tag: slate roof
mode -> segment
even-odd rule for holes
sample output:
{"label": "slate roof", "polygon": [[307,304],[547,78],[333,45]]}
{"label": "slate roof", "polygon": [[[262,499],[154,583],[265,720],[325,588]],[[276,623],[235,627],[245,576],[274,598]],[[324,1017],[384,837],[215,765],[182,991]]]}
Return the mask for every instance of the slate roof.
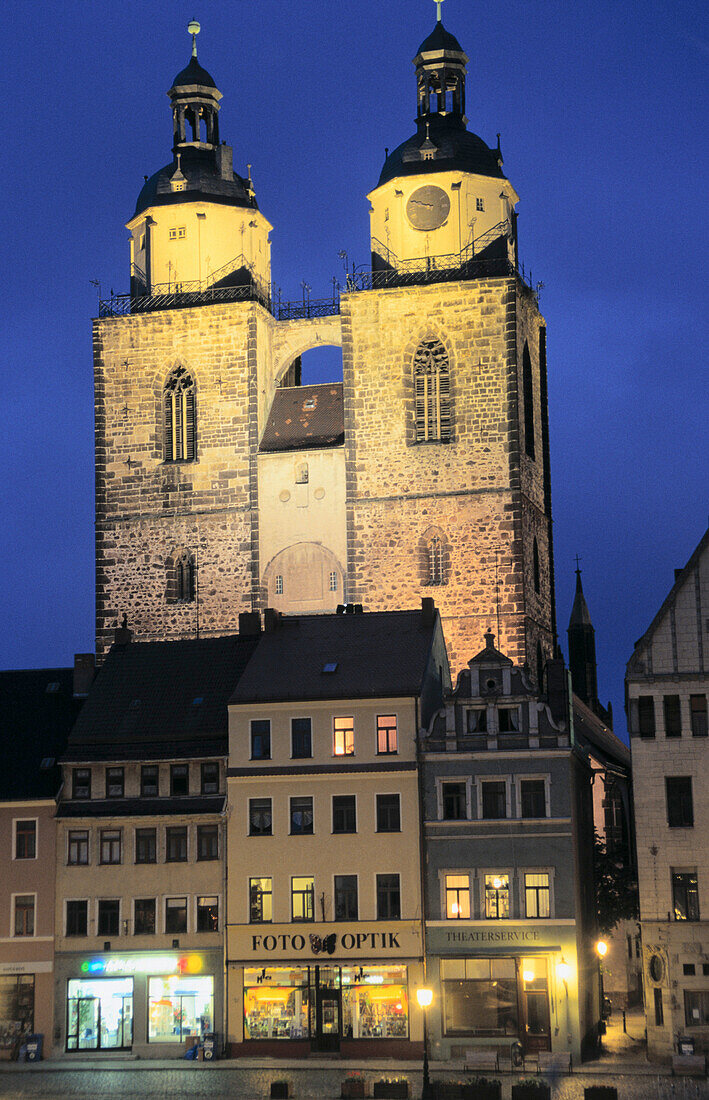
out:
{"label": "slate roof", "polygon": [[420,45],[417,54],[442,51],[455,52],[463,54],[464,52],[460,44],[453,34],[445,29],[442,22],[438,21],[433,31]]}
{"label": "slate roof", "polygon": [[343,383],[322,384],[280,388],[276,392],[270,413],[260,445],[260,452],[274,452],[338,446],[344,444]]}
{"label": "slate roof", "polygon": [[[258,646],[229,701],[234,704],[275,701],[412,696],[420,692],[430,657],[435,630],[441,626],[437,614],[433,625],[424,626],[421,610],[354,614],[283,617],[275,630],[260,637]],[[336,666],[332,672],[323,671],[328,663]]]}
{"label": "slate roof", "polygon": [[228,734],[227,702],[256,646],[257,638],[249,635],[164,642],[140,643],[133,642],[112,648],[96,678],[70,737],[63,760],[69,762],[97,760],[145,760],[220,755],[226,755]]}
{"label": "slate roof", "polygon": [[0,672],[0,729],[4,747],[3,766],[0,770],[0,800],[13,800],[54,797],[59,787],[61,772],[58,766],[39,768],[43,760],[58,760],[64,751],[69,733],[82,703],[73,699],[73,668],[12,670]]}
{"label": "slate roof", "polygon": [[173,81],[172,88],[184,86],[196,86],[216,88],[216,83],[208,72],[199,63],[195,56],[191,56],[189,63],[184,69],[180,71]]}
{"label": "slate roof", "polygon": [[629,749],[598,716],[591,711],[581,699],[573,695],[574,729],[576,739],[603,763],[614,764],[630,771],[631,758]]}
{"label": "slate roof", "polygon": [[149,207],[159,205],[168,205],[191,202],[201,199],[213,203],[258,209],[255,197],[244,179],[233,171],[231,179],[223,179],[217,168],[216,155],[214,149],[199,149],[189,146],[180,149],[180,169],[186,181],[185,190],[177,192],[172,191],[171,180],[177,169],[177,159],[173,160],[155,173],[146,181],[139,194],[134,215],[136,216]]}
{"label": "slate roof", "polygon": [[582,588],[581,573],[578,568],[576,571],[576,587],[574,600],[569,622],[569,628],[580,626],[592,626],[590,614]]}

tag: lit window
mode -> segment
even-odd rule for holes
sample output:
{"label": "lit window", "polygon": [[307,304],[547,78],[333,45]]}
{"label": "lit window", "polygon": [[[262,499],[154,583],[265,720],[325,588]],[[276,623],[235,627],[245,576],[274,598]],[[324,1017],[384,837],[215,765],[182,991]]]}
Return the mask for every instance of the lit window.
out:
{"label": "lit window", "polygon": [[36,858],[37,823],[33,818],[28,820],[17,820],[15,823],[15,859],[32,859]]}
{"label": "lit window", "polygon": [[379,715],[377,718],[377,754],[396,754],[398,750],[397,727],[397,717],[394,715]]}
{"label": "lit window", "polygon": [[698,893],[698,882],[696,873],[679,873],[675,872],[672,876],[673,908],[674,920],[696,921],[700,920]]}
{"label": "lit window", "polygon": [[550,914],[550,889],[548,873],[525,873],[525,914],[527,918],[548,918]]}
{"label": "lit window", "polygon": [[485,208],[484,203],[484,199],[480,197],[476,197],[476,212],[484,212]]}
{"label": "lit window", "polygon": [[310,877],[293,877],[291,883],[292,921],[314,921],[314,879]]}
{"label": "lit window", "polygon": [[[184,1044],[186,1039],[192,1046],[192,1037],[214,1031],[215,1026],[214,1005],[214,978],[209,976],[186,975],[172,975],[148,978],[148,1043],[161,1043]],[[130,1044],[130,1031],[126,1043]]]}
{"label": "lit window", "polygon": [[451,435],[450,381],[448,356],[442,343],[437,340],[421,343],[414,357],[413,371],[415,410],[415,442],[432,442],[449,440]]}
{"label": "lit window", "polygon": [[334,755],[354,755],[354,721],[353,717],[335,717],[333,721],[334,741]]}
{"label": "lit window", "polygon": [[178,462],[195,461],[196,450],[195,383],[183,366],[177,366],[170,375],[166,383],[163,394],[164,432],[164,458],[166,462]]}
{"label": "lit window", "polygon": [[13,927],[15,936],[20,937],[34,936],[35,932],[35,894],[28,894],[26,895],[15,895],[14,900],[14,918]]}
{"label": "lit window", "polygon": [[451,919],[470,919],[470,900],[469,875],[446,875],[445,881],[446,905],[446,918]]}
{"label": "lit window", "polygon": [[275,594],[279,595],[283,594],[284,587],[283,582],[283,576],[279,574],[275,578]]}
{"label": "lit window", "polygon": [[219,929],[219,919],[218,898],[215,896],[198,896],[197,901],[197,932],[217,932]]}
{"label": "lit window", "polygon": [[249,899],[250,923],[270,923],[272,919],[272,880],[269,876],[249,879]]}
{"label": "lit window", "polygon": [[484,879],[485,885],[485,918],[490,919],[506,919],[510,917],[509,904],[509,876],[505,874],[486,874]]}

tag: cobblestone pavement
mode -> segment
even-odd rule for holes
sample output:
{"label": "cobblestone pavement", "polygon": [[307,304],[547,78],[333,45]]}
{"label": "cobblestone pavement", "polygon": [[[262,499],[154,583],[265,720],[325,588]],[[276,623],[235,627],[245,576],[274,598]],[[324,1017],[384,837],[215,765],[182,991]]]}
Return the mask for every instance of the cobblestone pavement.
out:
{"label": "cobblestone pavement", "polygon": [[[282,1078],[290,1082],[290,1095],[297,1100],[334,1100],[339,1097],[343,1070],[288,1066],[281,1069],[236,1068],[225,1063],[214,1066],[178,1066],[168,1063],[153,1066],[107,1068],[93,1065],[80,1068],[52,1066],[12,1067],[0,1069],[0,1096],[5,1100],[23,1100],[36,1097],[45,1100],[64,1100],[68,1097],[84,1097],[99,1100],[110,1097],[114,1100],[152,1100],[210,1097],[214,1100],[233,1097],[239,1100],[264,1100],[270,1096],[270,1081]],[[709,1100],[709,1084],[705,1081],[674,1079],[649,1072],[646,1066],[643,1071],[613,1074],[579,1073],[553,1081],[552,1100],[584,1100],[584,1087],[593,1084],[615,1084],[620,1100]],[[418,1100],[421,1094],[421,1073],[407,1070],[405,1074],[411,1082],[411,1099]],[[510,1100],[513,1077],[503,1075],[503,1100]],[[367,1069],[362,1072],[371,1081],[388,1074]],[[389,1076],[402,1075],[398,1069]]]}

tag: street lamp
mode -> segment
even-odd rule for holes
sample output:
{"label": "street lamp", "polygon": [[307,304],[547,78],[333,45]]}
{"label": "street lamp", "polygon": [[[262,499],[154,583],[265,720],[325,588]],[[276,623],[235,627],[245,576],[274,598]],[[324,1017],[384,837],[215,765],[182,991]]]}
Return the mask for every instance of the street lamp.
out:
{"label": "street lamp", "polygon": [[423,1012],[423,1044],[424,1048],[423,1059],[423,1077],[422,1100],[430,1100],[431,1096],[431,1085],[429,1072],[428,1049],[427,1026],[427,1010],[432,1003],[433,995],[433,991],[429,988],[422,987],[416,990],[417,1001]]}

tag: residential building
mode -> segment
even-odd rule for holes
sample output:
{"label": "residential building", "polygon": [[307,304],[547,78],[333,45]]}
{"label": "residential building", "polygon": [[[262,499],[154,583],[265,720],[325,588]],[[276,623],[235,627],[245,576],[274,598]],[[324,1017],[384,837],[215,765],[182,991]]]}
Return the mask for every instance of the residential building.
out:
{"label": "residential building", "polygon": [[527,674],[494,646],[494,636],[488,631],[483,650],[472,658],[419,741],[424,805],[426,938],[429,982],[438,992],[429,1019],[433,1056],[448,1061],[481,1044],[508,1057],[512,1043],[521,1042],[524,1052],[549,1051],[571,1055],[574,1064],[597,1047],[600,1006],[593,878],[593,832],[590,759],[575,741],[566,675],[561,659],[546,664],[547,692],[541,695]]}
{"label": "residential building", "polygon": [[63,783],[57,807],[54,1018],[55,1051],[70,1054],[129,1050],[144,1058],[174,1056],[183,1045],[209,1033],[223,1034],[225,1008],[223,983],[224,843],[228,700],[256,643],[252,635],[136,644],[124,626],[102,666],[62,756]]}
{"label": "residential building", "polygon": [[709,772],[707,750],[709,682],[709,534],[707,530],[685,567],[676,571],[674,584],[648,627],[635,646],[626,670],[626,694],[633,769],[645,999],[649,1057],[662,1061],[676,1051],[679,1036],[692,1037],[697,1052],[709,1052],[709,814]]}
{"label": "residential building", "polygon": [[78,655],[76,673],[70,668],[0,671],[0,716],[5,748],[5,762],[0,777],[0,848],[3,871],[0,892],[0,1058],[16,1057],[21,1043],[30,1034],[42,1034],[44,1056],[52,1053],[54,1034],[53,996],[54,970],[55,800],[62,777],[58,762],[93,672],[93,655]]}
{"label": "residential building", "polygon": [[288,617],[267,611],[265,631],[229,703],[229,730],[226,966],[229,1014],[227,1050],[231,1056],[304,1057],[314,1051],[340,1052],[343,1057],[421,1057],[423,1023],[414,992],[423,982],[421,859],[416,738],[419,721],[427,722],[450,681],[440,618],[431,599],[424,599],[421,611]]}

